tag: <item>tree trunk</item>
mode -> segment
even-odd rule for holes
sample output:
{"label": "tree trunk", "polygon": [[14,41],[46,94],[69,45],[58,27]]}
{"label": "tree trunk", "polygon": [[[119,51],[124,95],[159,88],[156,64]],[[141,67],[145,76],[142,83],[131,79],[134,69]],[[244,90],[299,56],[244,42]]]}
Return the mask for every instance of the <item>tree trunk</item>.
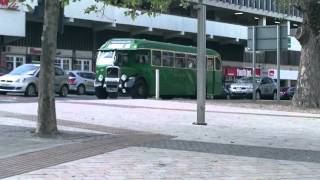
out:
{"label": "tree trunk", "polygon": [[56,53],[57,40],[58,20],[59,9],[60,7],[59,0],[45,0],[44,24],[43,25],[42,40],[41,67],[39,82],[39,86],[38,93],[39,91],[38,110],[38,119],[36,131],[37,135],[51,135],[57,133],[57,127],[55,105],[54,80],[55,73],[54,64]]}
{"label": "tree trunk", "polygon": [[320,25],[320,6],[317,2],[317,0],[306,0],[302,1],[301,10],[303,11],[304,19],[302,27],[298,30],[297,37],[300,42],[302,46],[297,88],[296,92],[293,99],[293,104],[299,107],[316,108],[320,108],[320,95],[319,91],[320,87],[320,37],[319,33]]}

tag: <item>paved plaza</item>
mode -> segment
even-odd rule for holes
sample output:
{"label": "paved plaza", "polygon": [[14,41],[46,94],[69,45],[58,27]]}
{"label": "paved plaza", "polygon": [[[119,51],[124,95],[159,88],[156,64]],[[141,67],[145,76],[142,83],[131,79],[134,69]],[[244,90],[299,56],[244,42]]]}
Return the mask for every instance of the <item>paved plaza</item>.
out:
{"label": "paved plaza", "polygon": [[57,99],[57,114],[60,133],[57,137],[38,138],[32,132],[36,122],[37,104],[35,99],[27,99],[15,97],[0,96],[0,160],[0,178],[15,179],[320,179],[320,114],[312,111],[297,111],[293,109],[286,102],[274,107],[248,102],[241,105],[242,101],[218,101],[208,100],[206,110],[206,116],[207,126],[196,126],[192,125],[196,118],[196,102],[192,100],[174,100],[166,101],[121,99],[115,100],[97,100],[93,98],[77,98]]}

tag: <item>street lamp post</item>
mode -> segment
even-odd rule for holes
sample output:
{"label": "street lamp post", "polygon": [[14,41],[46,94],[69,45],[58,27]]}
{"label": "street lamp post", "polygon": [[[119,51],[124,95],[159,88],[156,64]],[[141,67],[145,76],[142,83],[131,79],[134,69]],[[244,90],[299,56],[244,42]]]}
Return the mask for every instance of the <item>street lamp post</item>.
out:
{"label": "street lamp post", "polygon": [[193,124],[198,125],[206,125],[205,118],[205,111],[206,89],[206,5],[202,4],[202,0],[199,0],[199,3],[197,7],[198,15],[198,24],[197,45],[197,121]]}

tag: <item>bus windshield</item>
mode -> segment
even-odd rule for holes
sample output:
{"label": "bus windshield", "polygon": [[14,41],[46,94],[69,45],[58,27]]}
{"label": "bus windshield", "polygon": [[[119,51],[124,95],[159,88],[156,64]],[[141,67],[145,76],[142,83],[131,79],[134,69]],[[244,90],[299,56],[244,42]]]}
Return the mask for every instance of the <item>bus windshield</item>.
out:
{"label": "bus windshield", "polygon": [[114,56],[114,52],[112,51],[104,51],[106,52],[100,51],[102,52],[99,52],[97,59],[97,65],[113,65],[115,60]]}

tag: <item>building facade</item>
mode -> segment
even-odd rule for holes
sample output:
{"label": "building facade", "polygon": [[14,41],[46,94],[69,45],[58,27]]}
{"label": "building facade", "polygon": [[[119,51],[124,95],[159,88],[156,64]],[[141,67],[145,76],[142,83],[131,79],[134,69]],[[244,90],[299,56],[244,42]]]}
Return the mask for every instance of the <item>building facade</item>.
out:
{"label": "building facade", "polygon": [[[146,15],[141,15],[134,20],[124,14],[126,9],[110,6],[106,8],[103,14],[101,12],[85,14],[83,10],[96,2],[92,0],[87,0],[78,2],[71,2],[64,10],[63,31],[58,34],[58,48],[55,63],[66,70],[77,70],[94,71],[96,51],[106,40],[113,38],[140,38],[195,46],[197,29],[196,11],[191,7],[185,9],[178,6],[172,6],[167,14],[160,14],[154,18]],[[290,29],[296,28],[302,21],[301,14],[295,8],[289,8],[285,10],[278,9],[276,0],[206,0],[207,8],[207,47],[218,51],[222,55],[225,72],[226,80],[231,80],[244,76],[251,76],[251,56],[247,48],[247,38],[248,26],[259,25],[273,25],[279,23],[289,25],[288,36],[292,45],[289,50],[282,52],[282,74],[291,74],[287,76],[281,75],[284,85],[292,85],[297,77],[293,77],[297,73],[284,73],[288,72],[297,72],[299,63],[299,44],[294,38],[289,36]],[[42,16],[36,13],[30,13],[24,8],[16,4],[7,3],[0,6],[0,48],[0,66],[5,66],[10,69],[15,68],[24,63],[39,63],[41,51]],[[276,59],[275,52],[258,52],[257,62],[258,75],[270,75],[271,70],[275,70],[275,63]],[[37,1],[30,3],[37,8]],[[233,69],[237,69],[235,73],[228,73]]]}

